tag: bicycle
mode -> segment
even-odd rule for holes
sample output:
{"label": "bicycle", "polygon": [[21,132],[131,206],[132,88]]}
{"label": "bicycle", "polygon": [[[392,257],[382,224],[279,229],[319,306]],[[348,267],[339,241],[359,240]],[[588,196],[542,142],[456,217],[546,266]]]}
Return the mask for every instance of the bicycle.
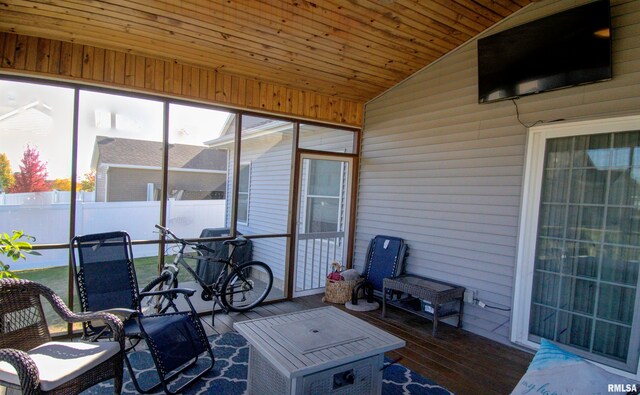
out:
{"label": "bicycle", "polygon": [[[269,293],[273,284],[273,273],[266,263],[259,261],[235,262],[233,258],[237,248],[246,244],[248,240],[242,237],[224,241],[223,243],[232,247],[229,258],[218,258],[209,263],[223,263],[224,266],[213,283],[209,284],[205,282],[185,260],[185,249],[190,246],[199,257],[204,257],[206,252],[212,254],[216,251],[201,243],[187,241],[177,236],[167,228],[156,224],[155,226],[164,238],[178,244],[178,251],[174,258],[172,263],[165,263],[160,275],[149,283],[143,290],[143,292],[151,291],[159,287],[163,289],[173,289],[178,288],[178,276],[181,266],[202,287],[201,298],[205,301],[213,301],[212,322],[214,318],[216,305],[220,305],[225,313],[248,311],[262,303]],[[158,298],[154,306],[158,312],[164,313],[169,307],[176,308],[171,298]]]}

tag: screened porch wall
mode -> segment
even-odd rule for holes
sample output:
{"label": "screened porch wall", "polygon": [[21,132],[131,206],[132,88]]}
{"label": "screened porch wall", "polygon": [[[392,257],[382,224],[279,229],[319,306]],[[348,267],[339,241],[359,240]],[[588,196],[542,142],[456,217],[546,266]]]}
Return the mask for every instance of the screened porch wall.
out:
{"label": "screened porch wall", "polygon": [[[289,204],[292,160],[293,126],[282,131],[282,125],[275,122],[272,131],[265,127],[265,133],[259,137],[243,138],[241,148],[241,165],[250,164],[248,204],[248,214],[247,223],[238,221],[237,230],[245,235],[285,234],[287,230],[290,209]],[[301,248],[307,247],[307,267],[309,271],[304,278],[299,278],[299,283],[314,284],[318,287],[324,287],[324,279],[333,261],[345,262],[342,251],[338,251],[344,243],[343,238],[318,240],[316,244],[305,246],[304,242],[298,243]],[[313,126],[301,124],[301,148],[332,152],[344,152],[353,146],[353,137],[354,132],[334,129],[330,127]],[[274,273],[274,287],[283,288],[286,274],[286,238],[261,238],[252,240],[253,246],[253,259],[263,261],[269,264]],[[232,189],[233,179],[232,161],[234,156],[234,149],[232,143],[223,147],[229,150],[228,163],[227,191]],[[226,208],[226,222],[228,228],[231,215],[231,205],[229,201]],[[303,204],[298,210],[306,210]],[[303,179],[307,177],[303,169]],[[302,268],[305,262],[299,262]],[[337,251],[335,243],[339,244]]]}
{"label": "screened porch wall", "polygon": [[[407,272],[454,282],[479,291],[478,297],[489,305],[510,308],[512,304],[526,135],[527,129],[518,123],[513,102],[507,101],[479,105],[477,101],[477,40],[473,40],[366,105],[363,134],[356,230],[355,265],[361,269],[369,240],[378,233],[406,238],[410,248],[407,264]],[[517,101],[522,121],[529,124],[539,120],[598,118],[639,112],[640,106],[640,2],[612,0],[613,80],[605,82],[524,97]],[[468,306],[465,310],[464,329],[504,343],[509,343],[511,312]],[[583,1],[546,1],[533,4],[488,33],[493,33],[587,2]]]}

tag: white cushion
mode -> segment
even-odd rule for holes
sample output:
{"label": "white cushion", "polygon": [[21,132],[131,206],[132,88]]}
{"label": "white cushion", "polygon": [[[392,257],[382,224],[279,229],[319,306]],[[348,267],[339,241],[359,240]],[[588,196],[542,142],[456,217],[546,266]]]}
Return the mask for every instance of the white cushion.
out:
{"label": "white cushion", "polygon": [[[118,342],[48,342],[27,352],[36,364],[39,372],[41,387],[42,391],[49,391],[79,376],[118,353],[120,349]],[[16,370],[8,362],[0,362],[0,380],[19,385],[19,380]]]}

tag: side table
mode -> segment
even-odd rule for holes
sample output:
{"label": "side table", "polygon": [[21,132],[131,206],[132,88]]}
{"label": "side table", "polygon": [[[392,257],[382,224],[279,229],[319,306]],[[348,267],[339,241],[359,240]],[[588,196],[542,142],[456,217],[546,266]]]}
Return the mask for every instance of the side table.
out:
{"label": "side table", "polygon": [[[439,319],[451,316],[458,315],[458,329],[462,326],[463,309],[464,305],[463,300],[465,288],[461,286],[456,285],[437,280],[411,275],[403,275],[393,278],[384,278],[383,283],[382,317],[386,317],[386,308],[387,304],[394,306],[434,321],[432,333],[435,336]],[[387,300],[387,294],[389,290],[399,291],[408,295],[395,300]],[[434,313],[424,311],[422,300],[431,304]],[[457,304],[457,308],[450,309],[449,311],[443,311],[443,304],[450,303]]]}

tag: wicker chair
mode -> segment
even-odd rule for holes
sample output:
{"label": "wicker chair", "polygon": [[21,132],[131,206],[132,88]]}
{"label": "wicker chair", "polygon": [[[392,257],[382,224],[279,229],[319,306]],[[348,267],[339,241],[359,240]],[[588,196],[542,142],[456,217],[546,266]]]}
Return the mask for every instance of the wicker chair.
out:
{"label": "wicker chair", "polygon": [[[70,311],[59,296],[46,286],[26,280],[0,279],[0,385],[12,389],[18,390],[25,394],[76,394],[98,383],[114,378],[114,394],[120,394],[122,387],[124,335],[122,322],[112,314],[98,312],[77,314]],[[94,343],[86,342],[62,342],[52,341],[45,318],[40,296],[48,300],[56,313],[68,323],[73,323],[99,319],[105,322],[111,329],[114,341]]]}

